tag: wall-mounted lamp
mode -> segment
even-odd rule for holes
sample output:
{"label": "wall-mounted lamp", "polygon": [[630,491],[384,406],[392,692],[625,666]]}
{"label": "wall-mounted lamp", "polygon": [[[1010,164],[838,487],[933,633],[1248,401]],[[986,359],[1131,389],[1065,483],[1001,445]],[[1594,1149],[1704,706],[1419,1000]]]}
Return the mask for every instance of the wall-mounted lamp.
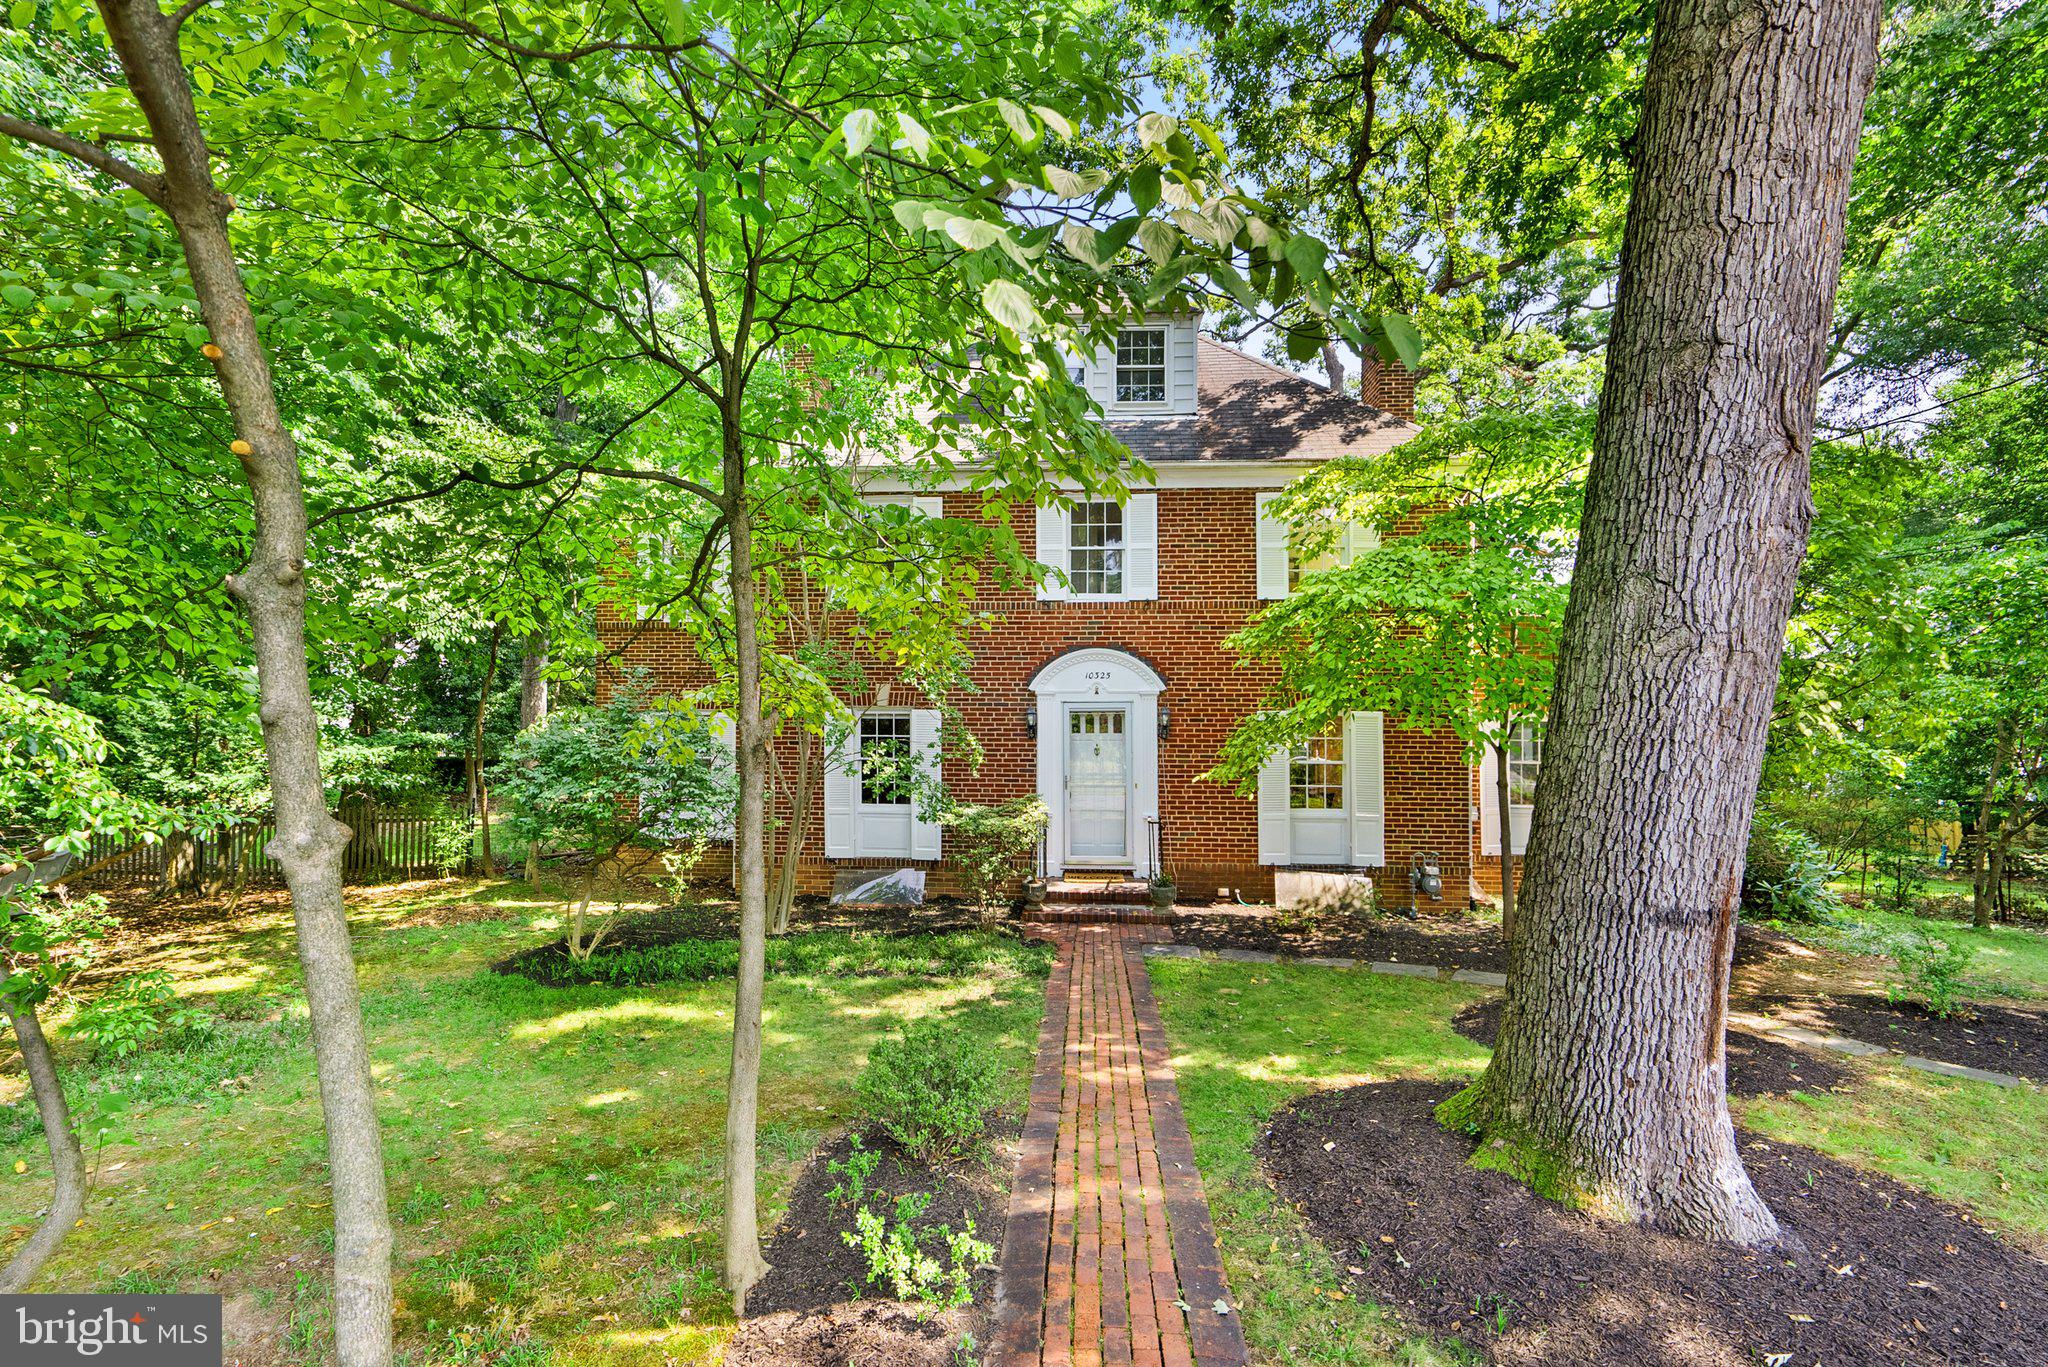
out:
{"label": "wall-mounted lamp", "polygon": [[1164,706],[1160,706],[1157,713],[1157,734],[1162,737],[1168,736],[1169,732],[1171,716],[1171,708]]}
{"label": "wall-mounted lamp", "polygon": [[1038,733],[1038,711],[1035,705],[1026,708],[1024,715],[1024,725],[1028,736],[1035,738]]}

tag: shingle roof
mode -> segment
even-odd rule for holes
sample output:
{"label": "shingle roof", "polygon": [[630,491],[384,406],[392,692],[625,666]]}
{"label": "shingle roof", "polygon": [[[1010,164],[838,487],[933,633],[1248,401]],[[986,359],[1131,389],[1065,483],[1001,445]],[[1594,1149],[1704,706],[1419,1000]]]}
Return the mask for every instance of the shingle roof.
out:
{"label": "shingle roof", "polygon": [[1375,407],[1333,394],[1326,387],[1203,337],[1197,341],[1199,411],[1193,415],[1108,419],[1106,424],[1138,458],[1149,463],[1209,461],[1320,460],[1347,455],[1375,455],[1391,450],[1420,432],[1416,426]]}

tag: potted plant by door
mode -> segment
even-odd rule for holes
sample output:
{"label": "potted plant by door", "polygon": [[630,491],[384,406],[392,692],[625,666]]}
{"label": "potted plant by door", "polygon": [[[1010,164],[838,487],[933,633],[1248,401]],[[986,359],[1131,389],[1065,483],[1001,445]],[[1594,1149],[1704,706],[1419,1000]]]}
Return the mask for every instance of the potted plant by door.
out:
{"label": "potted plant by door", "polygon": [[1167,911],[1173,907],[1177,899],[1177,886],[1169,875],[1162,873],[1151,880],[1149,886],[1151,904],[1156,911]]}

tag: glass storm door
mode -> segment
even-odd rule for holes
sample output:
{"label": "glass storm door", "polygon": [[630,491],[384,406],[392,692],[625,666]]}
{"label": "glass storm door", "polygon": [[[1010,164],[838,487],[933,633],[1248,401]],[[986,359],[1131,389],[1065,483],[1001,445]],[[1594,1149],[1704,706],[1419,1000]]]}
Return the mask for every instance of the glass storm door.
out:
{"label": "glass storm door", "polygon": [[1129,860],[1127,817],[1130,785],[1125,710],[1070,710],[1067,721],[1066,788],[1067,851],[1070,858],[1078,862],[1119,863]]}

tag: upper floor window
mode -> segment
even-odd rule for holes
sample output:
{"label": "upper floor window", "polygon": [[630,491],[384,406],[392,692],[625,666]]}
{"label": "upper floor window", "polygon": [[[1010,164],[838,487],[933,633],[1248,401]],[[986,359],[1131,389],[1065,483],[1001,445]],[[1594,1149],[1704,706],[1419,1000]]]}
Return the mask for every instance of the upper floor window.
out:
{"label": "upper floor window", "polygon": [[1506,754],[1509,802],[1513,805],[1532,805],[1541,764],[1542,739],[1535,724],[1524,722],[1516,725],[1510,733],[1504,749]]}
{"label": "upper floor window", "polygon": [[1094,501],[1074,504],[1071,516],[1068,574],[1073,594],[1093,596],[1118,596],[1124,592],[1124,560],[1125,542],[1124,509],[1114,502]]}
{"label": "upper floor window", "polygon": [[860,803],[872,806],[906,806],[910,805],[911,717],[905,714],[862,715],[859,725]]}
{"label": "upper floor window", "polygon": [[1121,329],[1117,336],[1115,362],[1115,395],[1118,403],[1164,403],[1167,399],[1167,361],[1166,328],[1142,327]]}
{"label": "upper floor window", "polygon": [[1340,811],[1345,808],[1344,790],[1345,786],[1344,740],[1340,731],[1332,731],[1320,736],[1312,737],[1292,748],[1289,766],[1289,807],[1296,810]]}

